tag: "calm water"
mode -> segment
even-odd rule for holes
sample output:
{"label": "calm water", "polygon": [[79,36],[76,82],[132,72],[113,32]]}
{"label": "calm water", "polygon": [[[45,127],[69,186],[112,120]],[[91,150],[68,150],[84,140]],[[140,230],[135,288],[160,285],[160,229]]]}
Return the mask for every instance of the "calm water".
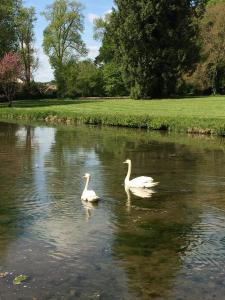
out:
{"label": "calm water", "polygon": [[[216,138],[179,136],[133,130],[88,127],[64,128],[37,127],[0,123],[0,272],[10,272],[5,278],[0,278],[0,300],[29,299],[114,299],[123,300],[145,299],[170,300],[225,299],[225,140]],[[122,162],[129,157],[133,162],[133,176],[148,175],[161,183],[152,192],[149,198],[141,198],[129,191],[124,190],[123,182],[127,169]],[[90,172],[92,176],[91,186],[103,198],[97,206],[83,204],[80,199],[84,184],[82,176],[86,172]],[[29,276],[29,280],[18,286],[14,286],[12,280],[21,273]]]}

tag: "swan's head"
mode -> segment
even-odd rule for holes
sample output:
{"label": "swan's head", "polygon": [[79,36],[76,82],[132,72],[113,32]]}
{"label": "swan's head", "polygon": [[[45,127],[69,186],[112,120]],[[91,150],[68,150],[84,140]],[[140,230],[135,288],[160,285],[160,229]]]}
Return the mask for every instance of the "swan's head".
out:
{"label": "swan's head", "polygon": [[84,173],[86,174],[82,177],[85,178],[90,178],[90,174],[88,173]]}
{"label": "swan's head", "polygon": [[129,159],[128,159],[123,162],[124,163],[131,164],[131,160]]}

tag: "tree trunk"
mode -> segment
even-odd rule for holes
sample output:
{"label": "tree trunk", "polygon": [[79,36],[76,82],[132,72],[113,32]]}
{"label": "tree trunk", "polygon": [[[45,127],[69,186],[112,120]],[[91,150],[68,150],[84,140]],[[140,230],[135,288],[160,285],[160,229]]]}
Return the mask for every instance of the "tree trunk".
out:
{"label": "tree trunk", "polygon": [[213,74],[212,83],[212,90],[214,97],[217,93],[217,70],[215,70]]}

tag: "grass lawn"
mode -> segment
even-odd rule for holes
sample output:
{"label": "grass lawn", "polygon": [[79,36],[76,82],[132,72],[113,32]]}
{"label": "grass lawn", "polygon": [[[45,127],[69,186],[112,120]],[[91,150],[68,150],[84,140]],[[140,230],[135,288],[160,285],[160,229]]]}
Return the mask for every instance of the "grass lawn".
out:
{"label": "grass lawn", "polygon": [[0,119],[20,119],[45,121],[54,123],[58,122],[73,123],[101,124],[114,126],[139,127],[151,129],[163,129],[171,131],[210,134],[225,135],[225,97],[219,96],[217,97],[188,98],[176,99],[154,100],[129,100],[121,99],[113,100],[103,99],[97,100],[93,99],[81,100],[41,100],[19,101],[15,102],[13,107],[9,108],[3,104],[0,107]]}

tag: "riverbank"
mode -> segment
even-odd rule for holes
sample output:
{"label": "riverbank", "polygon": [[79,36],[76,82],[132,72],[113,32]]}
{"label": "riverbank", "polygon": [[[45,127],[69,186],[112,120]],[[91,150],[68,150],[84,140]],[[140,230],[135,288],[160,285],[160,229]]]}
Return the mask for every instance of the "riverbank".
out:
{"label": "riverbank", "polygon": [[82,123],[87,124],[117,126],[139,128],[145,128],[151,130],[165,130],[177,132],[181,132],[201,134],[225,135],[225,97],[204,97],[200,98],[169,99],[159,100],[131,100],[127,99],[115,100],[102,99],[72,100],[41,100],[19,101],[15,102],[13,108],[8,108],[5,103],[0,106],[0,119],[4,120],[19,120],[40,121],[53,124],[59,123],[72,124]]}

